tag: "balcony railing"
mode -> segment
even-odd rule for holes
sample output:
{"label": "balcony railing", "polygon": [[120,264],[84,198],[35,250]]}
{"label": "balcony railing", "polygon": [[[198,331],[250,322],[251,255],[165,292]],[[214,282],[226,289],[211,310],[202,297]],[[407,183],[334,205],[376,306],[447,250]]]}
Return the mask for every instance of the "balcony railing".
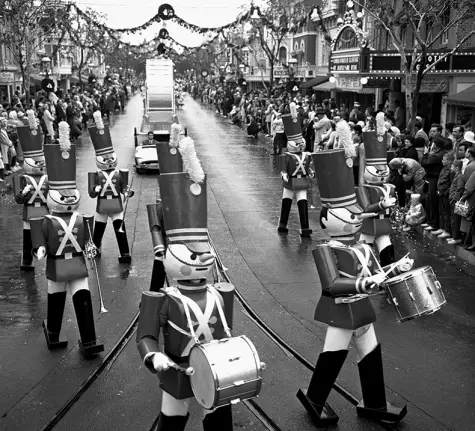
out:
{"label": "balcony railing", "polygon": [[72,73],[72,69],[71,65],[64,65],[60,66],[54,66],[53,69],[53,73],[56,74],[67,75],[71,75]]}

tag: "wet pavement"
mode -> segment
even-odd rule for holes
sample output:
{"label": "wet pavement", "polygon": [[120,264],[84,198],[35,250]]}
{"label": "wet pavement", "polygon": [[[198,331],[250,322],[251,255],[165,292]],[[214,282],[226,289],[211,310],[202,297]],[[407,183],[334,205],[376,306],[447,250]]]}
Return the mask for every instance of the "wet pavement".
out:
{"label": "wet pavement", "polygon": [[[187,126],[208,177],[210,233],[236,287],[261,317],[287,342],[314,364],[322,347],[326,328],[312,319],[321,289],[311,251],[324,237],[318,223],[319,206],[310,212],[310,222],[314,232],[311,239],[300,239],[297,207],[293,205],[287,236],[279,236],[276,231],[282,190],[280,176],[269,146],[253,138],[211,110],[205,109],[188,98],[184,110],[178,112],[182,124]],[[472,430],[474,421],[474,375],[475,279],[457,269],[454,258],[415,235],[398,234],[394,237],[398,257],[410,252],[418,267],[431,264],[442,286],[448,303],[435,314],[399,324],[394,309],[381,297],[374,301],[378,317],[376,329],[383,351],[389,398],[408,403],[408,412],[400,430]],[[42,261],[35,274],[21,274],[18,268],[21,245],[21,206],[10,202],[6,194],[0,209],[0,233],[4,246],[0,258],[0,372],[2,384],[0,395],[0,430],[39,430],[73,394],[101,362],[101,357],[86,362],[80,355],[76,344],[77,332],[73,310],[68,300],[64,321],[69,343],[66,351],[48,352],[40,323],[46,314],[46,283]],[[133,256],[132,266],[117,263],[117,247],[111,226],[107,229],[99,271],[105,305],[110,313],[100,314],[95,279],[89,279],[97,318],[97,332],[104,339],[107,353],[119,339],[136,314],[141,291],[148,288],[152,260],[145,205],[154,202],[156,193],[156,176],[135,176],[134,187],[136,194],[130,201],[126,225]],[[156,382],[141,365],[134,344],[131,340],[122,353],[67,414],[56,429],[84,429],[149,430],[158,412],[160,395]],[[294,394],[310,380],[310,372],[294,358],[275,345],[236,305],[234,332],[250,336],[268,367],[258,405],[284,430],[310,430],[314,428]],[[141,125],[141,99],[136,96],[128,105],[125,114],[115,116],[112,123],[112,137],[119,159],[119,166],[133,168],[133,127]],[[87,137],[78,147],[78,181],[82,195],[81,212],[93,214],[95,202],[87,196],[87,170],[95,170],[93,145]],[[382,429],[378,425],[357,418],[354,406],[333,391],[329,401],[340,416],[339,429],[363,430]],[[338,382],[359,399],[360,393],[355,353],[352,348]],[[239,405],[234,414],[235,429],[259,430],[263,429],[245,405]],[[189,429],[199,429],[198,409],[194,408]]]}

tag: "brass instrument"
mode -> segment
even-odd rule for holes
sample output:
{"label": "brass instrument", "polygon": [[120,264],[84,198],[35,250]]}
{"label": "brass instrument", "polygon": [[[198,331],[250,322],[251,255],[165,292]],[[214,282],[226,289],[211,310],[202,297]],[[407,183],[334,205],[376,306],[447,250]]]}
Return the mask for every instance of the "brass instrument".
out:
{"label": "brass instrument", "polygon": [[89,239],[85,245],[83,252],[85,256],[89,261],[91,266],[95,271],[96,278],[98,289],[99,296],[100,300],[100,305],[101,313],[105,313],[108,312],[104,305],[101,289],[97,268],[97,266],[95,263],[95,259],[98,254],[98,249],[92,240],[92,234],[90,228],[89,223],[86,223],[88,228],[89,234]]}
{"label": "brass instrument", "polygon": [[131,182],[130,183],[130,187],[128,184],[124,193],[125,198],[124,203],[124,209],[122,223],[118,231],[118,232],[123,233],[124,233],[125,223],[125,218],[127,210],[129,198],[135,193],[132,191],[132,187],[135,176],[132,176]]}

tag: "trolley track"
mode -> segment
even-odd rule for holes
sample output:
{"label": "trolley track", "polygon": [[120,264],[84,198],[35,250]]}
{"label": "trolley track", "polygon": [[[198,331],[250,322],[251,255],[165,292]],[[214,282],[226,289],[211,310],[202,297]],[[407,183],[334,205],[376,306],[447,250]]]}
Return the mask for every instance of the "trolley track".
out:
{"label": "trolley track", "polygon": [[[65,416],[96,382],[103,373],[109,371],[135,333],[138,325],[139,315],[138,311],[129,325],[109,352],[101,363],[68,400],[48,421],[41,429],[41,431],[49,431],[59,424]],[[239,291],[235,288],[235,296],[243,311],[269,339],[279,347],[286,355],[295,359],[308,369],[313,372],[314,366],[311,362],[284,340],[258,315]],[[278,425],[259,405],[254,399],[242,401],[246,407],[261,423],[264,427],[270,431],[283,431]],[[225,267],[211,237],[209,237],[210,244],[216,255],[218,279],[220,274],[226,282],[232,283],[231,279],[228,275]],[[332,387],[337,393],[354,406],[358,404],[359,400],[356,396],[337,383]],[[385,429],[389,431],[396,431],[397,427],[391,424],[380,422],[379,424]],[[158,422],[158,414],[148,430],[153,431],[156,427]]]}

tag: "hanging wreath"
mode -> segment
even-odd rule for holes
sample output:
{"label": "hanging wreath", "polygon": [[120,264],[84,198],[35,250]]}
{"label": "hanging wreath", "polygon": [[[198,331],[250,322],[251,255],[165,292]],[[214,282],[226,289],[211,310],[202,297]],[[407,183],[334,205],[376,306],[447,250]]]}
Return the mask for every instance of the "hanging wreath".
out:
{"label": "hanging wreath", "polygon": [[41,87],[44,91],[49,92],[54,92],[54,81],[48,78],[46,78],[41,81]]}
{"label": "hanging wreath", "polygon": [[159,38],[162,39],[168,39],[169,37],[169,33],[165,28],[161,28],[163,29],[160,29],[159,34]]}
{"label": "hanging wreath", "polygon": [[162,43],[160,43],[157,47],[157,51],[158,55],[161,55],[165,53],[167,49],[165,45]]}
{"label": "hanging wreath", "polygon": [[158,16],[163,20],[169,20],[175,17],[175,12],[172,6],[168,4],[163,4],[159,6],[158,11]]}

